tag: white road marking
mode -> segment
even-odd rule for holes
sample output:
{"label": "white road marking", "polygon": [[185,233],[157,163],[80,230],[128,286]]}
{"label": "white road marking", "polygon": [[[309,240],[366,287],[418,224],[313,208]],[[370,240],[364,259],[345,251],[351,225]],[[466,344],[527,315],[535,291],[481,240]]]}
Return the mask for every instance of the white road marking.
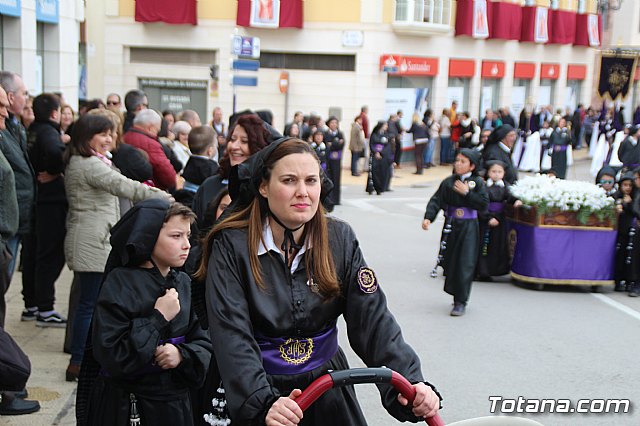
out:
{"label": "white road marking", "polygon": [[591,295],[608,305],[640,321],[640,312],[637,311],[621,303],[616,301],[609,297],[605,295],[596,293],[591,293]]}

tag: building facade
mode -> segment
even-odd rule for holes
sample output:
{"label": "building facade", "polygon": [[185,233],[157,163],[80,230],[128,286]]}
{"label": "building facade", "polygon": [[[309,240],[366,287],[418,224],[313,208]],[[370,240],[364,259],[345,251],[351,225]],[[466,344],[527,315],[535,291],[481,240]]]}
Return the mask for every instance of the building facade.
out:
{"label": "building facade", "polygon": [[[257,87],[235,87],[236,109],[268,109],[273,112],[275,125],[280,128],[297,111],[339,116],[345,129],[364,105],[368,105],[370,119],[387,118],[390,112],[403,108],[405,122],[410,122],[413,110],[433,109],[437,115],[454,100],[473,116],[482,116],[485,109],[510,106],[515,116],[526,103],[564,108],[591,101],[596,45],[575,45],[572,33],[569,42],[553,42],[554,33],[550,22],[538,27],[543,35],[548,30],[546,42],[536,30],[538,8],[550,20],[554,13],[569,15],[572,22],[596,13],[596,2],[591,0],[484,1],[472,0],[267,0],[198,0],[197,5],[197,25],[137,22],[135,0],[106,0],[87,4],[88,97],[103,97],[110,92],[124,93],[131,88],[141,88],[148,92],[151,106],[158,109],[196,109],[209,120],[214,106],[221,106],[228,116],[233,108],[232,34],[260,38],[260,70],[234,73],[258,77]],[[523,27],[530,14],[533,39],[522,41],[520,28],[510,22],[508,7],[516,7]],[[279,8],[280,24],[272,25],[258,16],[261,2]],[[283,28],[283,15],[299,7],[301,28]],[[469,34],[465,36],[465,16],[480,17],[483,12],[493,14],[487,19],[475,19]],[[503,22],[517,33],[516,37],[500,35]],[[288,89],[286,94],[280,90],[284,71],[288,73]],[[217,73],[211,78],[210,65],[217,65]]]}
{"label": "building facade", "polygon": [[84,19],[84,0],[2,0],[0,4],[0,60],[2,69],[21,74],[31,95],[37,95],[43,92],[61,92],[66,102],[75,107],[78,102],[80,80],[79,56],[80,24]]}

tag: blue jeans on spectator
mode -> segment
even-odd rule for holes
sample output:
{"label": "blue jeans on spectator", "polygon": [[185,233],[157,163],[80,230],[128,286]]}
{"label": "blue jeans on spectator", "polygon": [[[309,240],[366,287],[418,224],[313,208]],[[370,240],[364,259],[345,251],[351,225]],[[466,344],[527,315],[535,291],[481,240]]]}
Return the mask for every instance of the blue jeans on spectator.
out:
{"label": "blue jeans on spectator", "polygon": [[451,141],[451,137],[444,137],[440,136],[441,143],[440,160],[440,164],[449,163],[451,163],[451,159],[450,161],[452,148]]}
{"label": "blue jeans on spectator", "polygon": [[18,255],[18,251],[22,237],[18,235],[15,235],[7,240],[6,246],[8,250],[12,257],[8,266],[8,271],[7,269],[8,277],[8,281],[10,284],[15,269]]}
{"label": "blue jeans on spectator", "polygon": [[80,364],[82,361],[87,337],[103,276],[103,273],[97,272],[75,272],[80,288],[80,295],[73,326],[72,354],[71,359],[71,364]]}
{"label": "blue jeans on spectator", "polygon": [[433,163],[433,155],[435,148],[435,142],[436,142],[434,138],[429,138],[429,141],[424,152],[424,165],[426,166],[432,163]]}
{"label": "blue jeans on spectator", "polygon": [[363,157],[363,151],[351,151],[351,174],[354,175],[359,175],[358,164],[359,159]]}

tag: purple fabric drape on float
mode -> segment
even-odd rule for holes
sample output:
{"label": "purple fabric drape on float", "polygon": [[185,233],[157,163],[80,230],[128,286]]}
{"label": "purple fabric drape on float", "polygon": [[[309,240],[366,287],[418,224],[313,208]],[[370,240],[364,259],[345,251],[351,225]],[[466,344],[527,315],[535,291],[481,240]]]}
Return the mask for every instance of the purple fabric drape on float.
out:
{"label": "purple fabric drape on float", "polygon": [[545,227],[533,226],[518,222],[510,221],[510,245],[515,244],[511,271],[523,277],[563,281],[584,281],[588,284],[600,281],[610,281],[614,279],[614,263],[616,238],[617,234],[615,230],[601,230],[597,228]]}

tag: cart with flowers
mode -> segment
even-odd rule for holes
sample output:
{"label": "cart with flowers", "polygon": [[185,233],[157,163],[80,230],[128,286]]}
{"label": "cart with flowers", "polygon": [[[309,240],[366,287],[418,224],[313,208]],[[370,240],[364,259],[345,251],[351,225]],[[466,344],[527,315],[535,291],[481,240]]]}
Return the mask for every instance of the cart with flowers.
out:
{"label": "cart with flowers", "polygon": [[606,195],[603,189],[590,183],[557,179],[544,175],[523,178],[512,187],[512,194],[522,201],[523,205],[511,211],[509,222],[509,243],[512,257],[511,276],[517,280],[535,284],[539,289],[546,285],[591,285],[594,290],[614,285],[614,266],[616,239],[616,216],[614,200]]}

